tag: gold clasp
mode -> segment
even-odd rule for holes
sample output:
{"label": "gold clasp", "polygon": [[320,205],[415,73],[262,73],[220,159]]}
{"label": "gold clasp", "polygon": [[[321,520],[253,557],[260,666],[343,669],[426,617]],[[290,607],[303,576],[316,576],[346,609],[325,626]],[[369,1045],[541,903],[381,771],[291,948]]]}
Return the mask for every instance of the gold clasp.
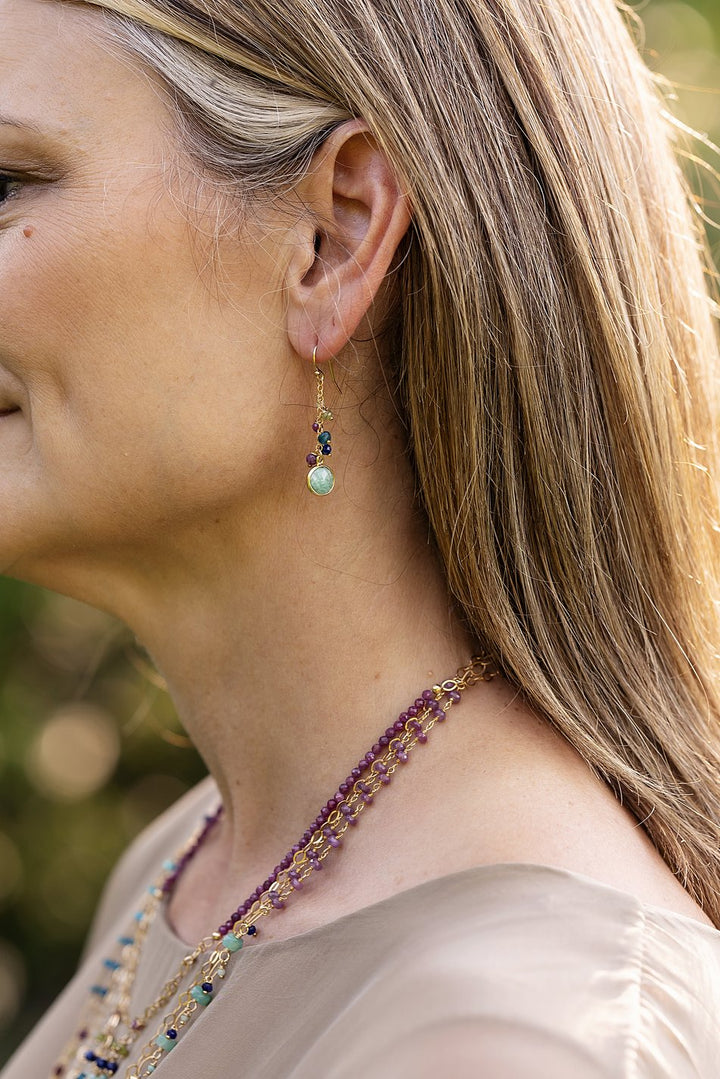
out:
{"label": "gold clasp", "polygon": [[499,673],[492,657],[486,654],[473,656],[470,663],[464,668],[458,668],[458,688],[462,689],[470,686],[482,680],[490,680]]}

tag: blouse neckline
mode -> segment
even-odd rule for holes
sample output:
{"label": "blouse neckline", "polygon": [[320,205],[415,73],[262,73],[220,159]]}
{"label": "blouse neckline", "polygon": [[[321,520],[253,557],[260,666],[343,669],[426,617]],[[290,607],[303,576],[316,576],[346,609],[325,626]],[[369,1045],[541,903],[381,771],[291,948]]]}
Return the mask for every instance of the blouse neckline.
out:
{"label": "blouse neckline", "polygon": [[[279,940],[257,941],[252,943],[253,954],[261,950],[266,954],[301,946],[307,942],[316,942],[351,925],[354,921],[386,911],[437,890],[442,891],[449,882],[482,880],[510,873],[525,873],[545,875],[574,882],[586,888],[604,892],[609,903],[649,914],[706,936],[708,943],[720,946],[720,929],[707,925],[692,917],[660,906],[642,901],[631,893],[576,871],[543,863],[525,862],[497,862],[481,864],[428,880],[342,915],[323,924]],[[163,903],[156,919],[167,942],[175,945],[178,951],[186,952],[189,945],[179,937],[167,919],[167,907]]]}

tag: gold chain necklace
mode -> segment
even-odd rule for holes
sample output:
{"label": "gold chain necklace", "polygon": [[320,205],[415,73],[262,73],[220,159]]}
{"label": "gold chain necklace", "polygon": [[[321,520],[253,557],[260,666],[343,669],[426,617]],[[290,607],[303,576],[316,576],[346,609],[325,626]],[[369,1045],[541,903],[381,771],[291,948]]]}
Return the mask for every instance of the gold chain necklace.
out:
{"label": "gold chain necklace", "polygon": [[428,733],[460,699],[465,689],[479,681],[488,681],[498,673],[489,656],[474,656],[467,666],[458,669],[456,678],[448,679],[425,691],[402,713],[352,771],[301,838],[270,876],[220,928],[203,938],[184,959],[157,996],[137,1017],[130,1016],[130,999],[148,931],[179,876],[221,814],[222,805],[194,833],[172,861],[166,862],[135,913],[132,929],[118,939],[119,953],[102,961],[107,984],[99,983],[91,987],[91,1002],[82,1024],[51,1072],[52,1079],[92,1079],[116,1075],[149,1024],[172,1001],[175,1005],[164,1015],[158,1031],[142,1049],[136,1063],[127,1066],[124,1079],[147,1079],[177,1044],[184,1029],[209,1006],[234,957],[241,951],[245,939],[257,935],[257,921],[283,906],[286,900],[303,886],[303,881],[320,867],[325,858],[341,845],[342,838],[382,787],[388,785],[395,770],[406,762],[415,745],[426,743]]}

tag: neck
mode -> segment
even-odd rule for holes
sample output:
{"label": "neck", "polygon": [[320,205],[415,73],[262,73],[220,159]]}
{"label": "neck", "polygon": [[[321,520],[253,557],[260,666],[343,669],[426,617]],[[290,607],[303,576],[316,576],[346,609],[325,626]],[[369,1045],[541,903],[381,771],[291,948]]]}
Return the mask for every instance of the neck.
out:
{"label": "neck", "polygon": [[[472,643],[448,610],[447,597],[428,549],[382,562],[373,548],[351,568],[305,562],[302,575],[283,553],[266,548],[258,554],[258,566],[240,582],[223,579],[221,590],[178,596],[144,640],[163,675],[186,728],[218,784],[225,807],[225,828],[231,830],[236,856],[273,862],[292,845],[354,766],[420,691],[453,674],[472,654]],[[171,627],[189,626],[181,635]]]}
{"label": "neck", "polygon": [[197,558],[198,537],[194,538],[191,564],[217,567],[201,577],[186,575],[153,575],[166,585],[150,595],[145,581],[142,607],[129,622],[161,671],[185,727],[218,784],[225,808],[222,826],[234,865],[273,866],[296,841],[359,760],[422,690],[453,674],[474,654],[473,642],[452,611],[433,548],[407,524],[411,516],[394,513],[373,534],[373,542],[359,543],[357,528],[343,530],[334,519],[332,532],[319,550],[289,540],[286,528],[268,528],[266,541],[245,549],[235,562],[224,561],[219,573],[217,557]]}

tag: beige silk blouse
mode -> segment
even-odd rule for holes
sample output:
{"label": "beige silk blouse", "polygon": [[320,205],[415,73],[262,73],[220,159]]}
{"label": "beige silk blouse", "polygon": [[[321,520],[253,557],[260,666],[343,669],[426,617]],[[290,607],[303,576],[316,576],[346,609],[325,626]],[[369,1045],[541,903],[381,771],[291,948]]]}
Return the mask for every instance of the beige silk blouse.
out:
{"label": "beige silk blouse", "polygon": [[[364,1075],[390,1079],[602,1079],[720,1079],[720,932],[691,918],[640,902],[629,894],[568,870],[532,863],[499,863],[479,866],[434,879],[285,940],[251,941],[234,957],[212,1003],[186,1029],[155,1072],[158,1079],[353,1079]],[[114,941],[130,927],[139,898],[160,868],[218,801],[217,788],[208,777],[160,817],[131,845],[109,881],[78,973],[2,1071],[0,1079],[47,1079],[63,1045],[76,1028],[90,987],[101,977],[102,958],[113,953]],[[143,1010],[188,951],[160,913],[149,930],[134,988],[133,1011]]]}

